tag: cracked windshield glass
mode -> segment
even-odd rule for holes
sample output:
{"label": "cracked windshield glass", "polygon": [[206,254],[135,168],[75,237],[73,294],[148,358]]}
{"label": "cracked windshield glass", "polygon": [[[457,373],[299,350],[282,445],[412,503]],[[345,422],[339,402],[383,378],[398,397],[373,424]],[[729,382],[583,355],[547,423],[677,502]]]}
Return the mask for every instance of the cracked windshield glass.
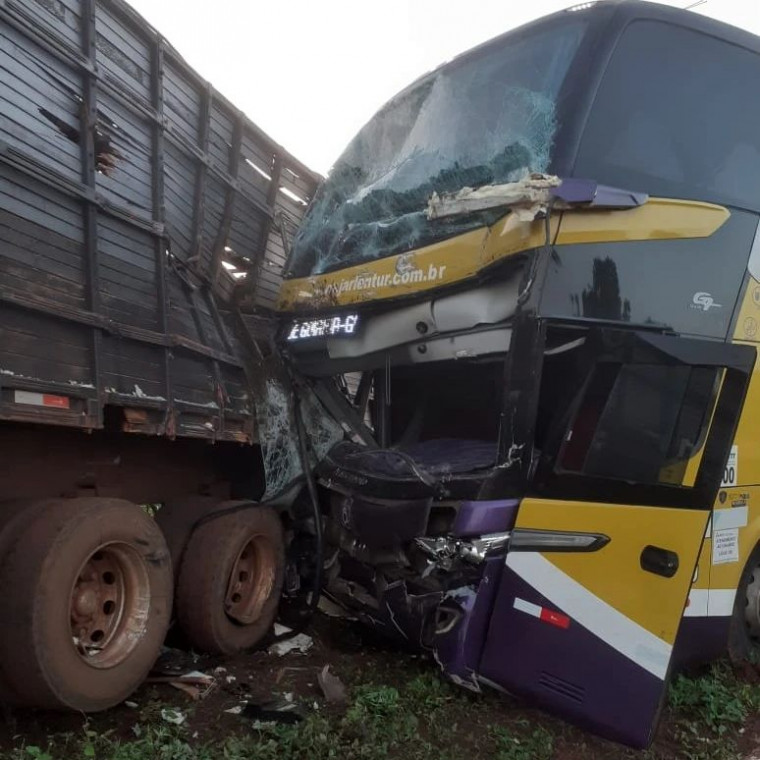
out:
{"label": "cracked windshield glass", "polygon": [[314,275],[417,248],[494,221],[505,212],[499,210],[428,221],[425,211],[430,194],[519,180],[529,172],[544,172],[549,168],[556,126],[556,99],[585,29],[583,22],[552,25],[510,41],[502,39],[419,80],[387,104],[354,138],[335,166],[316,197],[295,241],[287,275],[293,278]]}

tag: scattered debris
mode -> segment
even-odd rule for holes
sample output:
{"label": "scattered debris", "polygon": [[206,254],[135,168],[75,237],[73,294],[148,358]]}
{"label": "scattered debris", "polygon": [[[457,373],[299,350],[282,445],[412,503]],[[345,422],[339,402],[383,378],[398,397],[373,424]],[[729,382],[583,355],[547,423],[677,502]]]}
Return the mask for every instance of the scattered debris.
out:
{"label": "scattered debris", "polygon": [[338,676],[331,674],[329,670],[330,665],[325,665],[318,675],[318,682],[328,703],[342,705],[347,703],[348,697],[346,688]]}
{"label": "scattered debris", "polygon": [[233,675],[229,675],[225,677],[227,684],[231,684],[237,680],[235,676]]}
{"label": "scattered debris", "polygon": [[243,717],[251,718],[264,723],[268,723],[273,722],[287,724],[294,724],[301,721],[305,718],[303,711],[297,703],[283,699],[260,704],[254,703],[248,703],[245,707],[242,712]]}
{"label": "scattered debris", "polygon": [[282,656],[291,653],[297,653],[304,654],[313,647],[313,639],[306,634],[300,633],[290,638],[276,642],[268,648],[268,653]]}
{"label": "scattered debris", "polygon": [[324,596],[321,596],[317,606],[318,610],[328,617],[349,620],[356,620],[357,618],[353,616],[339,605],[328,598]]}
{"label": "scattered debris", "polygon": [[124,702],[124,705],[129,708],[133,709],[137,709],[138,708],[138,704],[136,702],[130,701],[129,700]]}
{"label": "scattered debris", "polygon": [[263,731],[271,728],[276,726],[276,723],[273,721],[264,721],[256,720],[251,724],[253,729]]}
{"label": "scattered debris", "polygon": [[274,623],[274,634],[278,637],[283,635],[292,631],[292,629],[286,626],[279,623]]}
{"label": "scattered debris", "polygon": [[307,670],[307,667],[283,667],[277,671],[275,678],[275,683],[279,684],[286,672],[293,671],[298,671]]}
{"label": "scattered debris", "polygon": [[177,677],[193,669],[197,661],[197,657],[189,653],[182,650],[167,647],[163,647],[160,655],[151,671],[151,676],[170,676]]}
{"label": "scattered debris", "polygon": [[184,724],[187,718],[186,714],[185,714],[179,710],[170,708],[163,708],[160,713],[163,720],[167,722],[178,726]]}
{"label": "scattered debris", "polygon": [[287,724],[292,724],[302,721],[305,717],[304,711],[294,700],[293,694],[286,694],[283,699],[262,703],[257,703],[246,701],[240,703],[224,711],[226,713],[254,719],[253,728],[260,728],[278,723]]}
{"label": "scattered debris", "polygon": [[185,692],[189,697],[195,701],[199,701],[201,698],[200,692],[197,686],[192,685],[179,682],[170,682],[170,685],[179,690]]}
{"label": "scattered debris", "polygon": [[166,683],[188,694],[193,700],[197,701],[205,698],[212,692],[217,683],[215,678],[211,675],[195,670],[176,676],[152,676],[145,680],[149,683]]}

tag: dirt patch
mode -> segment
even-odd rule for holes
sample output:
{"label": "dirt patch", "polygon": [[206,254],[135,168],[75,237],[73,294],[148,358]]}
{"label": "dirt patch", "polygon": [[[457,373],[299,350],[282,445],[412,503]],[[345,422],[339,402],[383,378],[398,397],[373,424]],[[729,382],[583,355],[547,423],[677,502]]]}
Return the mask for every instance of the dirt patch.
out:
{"label": "dirt patch", "polygon": [[[317,715],[338,726],[346,708],[326,703],[317,676],[325,665],[348,686],[355,700],[369,684],[399,692],[416,714],[414,731],[422,746],[432,747],[430,757],[436,756],[444,735],[447,749],[459,756],[505,758],[561,758],[565,760],[617,760],[621,758],[672,760],[688,756],[684,741],[685,714],[667,707],[652,749],[645,753],[632,751],[584,732],[508,696],[491,691],[478,695],[450,686],[436,678],[437,666],[427,657],[402,649],[359,625],[319,615],[308,630],[314,645],[306,654],[271,655],[264,651],[228,658],[196,657],[189,653],[183,667],[215,675],[216,687],[200,702],[167,684],[146,684],[125,704],[85,720],[82,715],[7,709],[0,731],[0,750],[8,751],[21,745],[47,746],[51,735],[82,735],[84,725],[95,734],[123,742],[135,740],[144,725],[162,725],[161,710],[171,708],[186,716],[182,734],[190,745],[220,744],[235,736],[256,741],[256,731],[251,718],[226,712],[247,702],[263,703],[276,699],[294,700],[306,714]],[[760,749],[760,714],[751,714],[742,729],[737,727],[736,745],[744,758]],[[758,689],[751,673],[741,687]],[[385,757],[407,757],[401,749],[381,756]],[[737,755],[712,753],[692,757],[733,757]]]}

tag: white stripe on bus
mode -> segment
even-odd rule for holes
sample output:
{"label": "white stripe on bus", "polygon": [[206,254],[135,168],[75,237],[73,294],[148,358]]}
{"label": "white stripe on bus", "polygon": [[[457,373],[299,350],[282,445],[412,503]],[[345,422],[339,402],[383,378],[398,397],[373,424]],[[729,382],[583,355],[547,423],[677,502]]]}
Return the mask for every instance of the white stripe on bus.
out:
{"label": "white stripe on bus", "polygon": [[732,615],[736,591],[733,589],[691,589],[689,596],[689,601],[684,612],[684,617],[726,617]]}
{"label": "white stripe on bus", "polygon": [[672,645],[660,638],[629,618],[595,595],[540,554],[535,552],[514,552],[507,555],[507,565],[544,597],[621,654],[658,678],[664,680],[672,652]]}
{"label": "white stripe on bus", "polygon": [[540,618],[542,608],[538,605],[529,602],[520,598],[516,597],[513,603],[514,608],[518,610],[533,616],[533,617]]}

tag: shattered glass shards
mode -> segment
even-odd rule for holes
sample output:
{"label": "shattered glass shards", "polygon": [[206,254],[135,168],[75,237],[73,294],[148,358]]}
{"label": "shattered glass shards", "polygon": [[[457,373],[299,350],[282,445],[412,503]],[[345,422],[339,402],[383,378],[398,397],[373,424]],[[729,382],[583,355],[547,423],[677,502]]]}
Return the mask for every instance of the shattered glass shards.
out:
{"label": "shattered glass shards", "polygon": [[556,97],[580,41],[585,26],[579,23],[545,29],[495,45],[479,55],[458,60],[429,75],[388,103],[355,137],[317,194],[295,240],[288,275],[298,277],[320,273],[420,247],[479,226],[492,223],[506,212],[499,210],[483,211],[460,217],[429,220],[424,213],[431,194],[517,181],[532,172],[545,172],[549,169],[556,130]]}
{"label": "shattered glass shards", "polygon": [[[285,490],[294,480],[303,474],[295,422],[295,412],[293,395],[282,380],[271,376],[265,381],[263,394],[256,394],[259,400],[257,408],[266,479],[266,489],[263,499],[268,500]],[[329,449],[343,437],[342,428],[324,409],[314,394],[308,388],[300,387],[299,394],[303,421],[309,440],[314,465],[323,458]]]}

